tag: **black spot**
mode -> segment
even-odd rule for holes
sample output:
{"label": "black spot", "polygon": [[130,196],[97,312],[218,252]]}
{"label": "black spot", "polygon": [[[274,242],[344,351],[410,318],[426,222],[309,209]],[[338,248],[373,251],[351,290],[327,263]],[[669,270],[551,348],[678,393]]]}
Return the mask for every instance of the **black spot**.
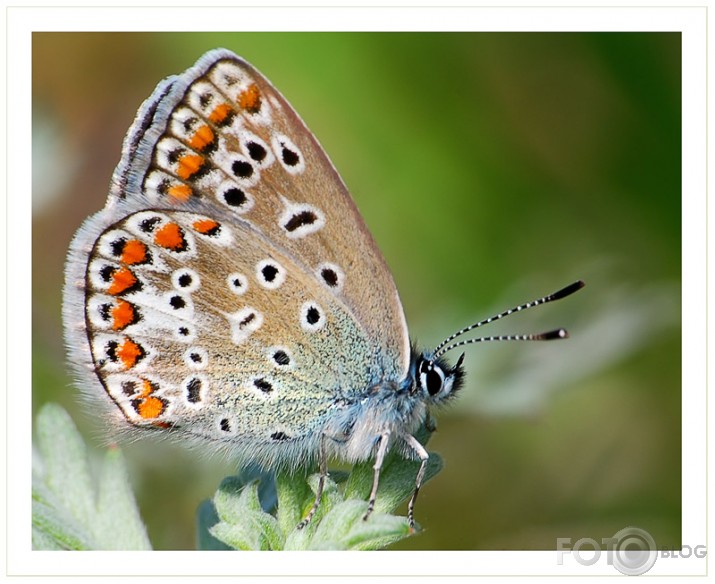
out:
{"label": "black spot", "polygon": [[256,388],[265,393],[269,393],[273,391],[273,387],[271,383],[262,378],[260,378],[253,381]]}
{"label": "black spot", "polygon": [[166,195],[171,184],[169,180],[165,178],[165,179],[161,180],[159,184],[158,184],[156,188],[158,193],[162,195]]}
{"label": "black spot", "polygon": [[234,278],[232,282],[234,287],[237,288],[242,288],[243,286],[243,285],[242,281],[238,278]]}
{"label": "black spot", "polygon": [[154,217],[148,218],[144,220],[140,223],[139,227],[143,232],[148,233],[152,232],[156,226],[161,220],[161,217]]}
{"label": "black spot", "polygon": [[231,432],[231,428],[230,421],[226,418],[220,420],[220,429],[225,432]]}
{"label": "black spot", "polygon": [[121,383],[121,388],[123,393],[128,396],[134,395],[136,393],[137,385],[136,381],[125,381]]}
{"label": "black spot", "polygon": [[290,364],[290,359],[286,352],[282,350],[277,350],[273,355],[274,361],[279,365],[285,366]]}
{"label": "black spot", "polygon": [[295,214],[284,224],[284,228],[289,232],[293,232],[300,227],[307,225],[311,225],[318,220],[318,216],[314,212],[307,210]]}
{"label": "black spot", "polygon": [[187,273],[183,273],[185,274],[180,275],[178,279],[178,283],[180,287],[185,287],[183,288],[190,286],[193,280],[191,275]]}
{"label": "black spot", "polygon": [[186,327],[181,327],[178,329],[178,333],[182,336],[188,336],[189,334],[189,329]]}
{"label": "black spot", "polygon": [[319,310],[314,306],[310,306],[307,311],[306,316],[306,320],[310,325],[314,325],[319,322],[321,316]]}
{"label": "black spot", "polygon": [[277,267],[270,264],[265,266],[260,270],[266,282],[273,282],[275,279],[279,271]]}
{"label": "black spot", "polygon": [[116,352],[118,348],[118,342],[114,340],[107,341],[105,348],[105,352],[106,354],[112,362],[117,362],[117,357]]}
{"label": "black spot", "polygon": [[207,92],[200,95],[199,98],[200,105],[204,108],[210,104],[213,99],[213,95]]}
{"label": "black spot", "polygon": [[338,276],[334,269],[328,268],[323,268],[321,271],[321,275],[324,281],[328,286],[332,287],[336,287],[338,284]]}
{"label": "black spot", "polygon": [[99,311],[100,315],[103,320],[106,321],[110,320],[110,312],[112,308],[111,304],[106,303],[101,305],[100,304]]}
{"label": "black spot", "polygon": [[185,150],[180,148],[176,148],[168,152],[167,157],[169,163],[172,164],[176,163],[179,159],[185,152]]}
{"label": "black spot", "polygon": [[226,203],[230,206],[239,207],[243,206],[247,200],[247,196],[242,190],[238,188],[233,187],[226,190],[223,194],[224,199]]}
{"label": "black spot", "polygon": [[232,170],[235,175],[240,178],[248,178],[252,176],[253,172],[253,168],[251,164],[247,161],[237,160],[232,163]]}
{"label": "black spot", "polygon": [[290,436],[281,431],[273,433],[272,433],[270,437],[274,440],[277,441],[282,441],[289,440]]}
{"label": "black spot", "polygon": [[438,393],[442,388],[443,384],[443,379],[441,375],[434,369],[430,369],[426,374],[426,384],[429,395],[434,395]]}
{"label": "black spot", "polygon": [[214,237],[220,233],[221,231],[221,224],[217,224],[207,230],[201,231],[200,232],[201,234],[210,237]]}
{"label": "black spot", "polygon": [[116,270],[116,268],[110,265],[105,265],[100,269],[99,274],[104,282],[111,282],[114,274]]}
{"label": "black spot", "polygon": [[172,307],[176,310],[183,309],[186,305],[186,301],[181,296],[175,295],[170,298],[169,302]]}
{"label": "black spot", "polygon": [[295,166],[300,163],[300,158],[298,153],[294,151],[283,145],[282,150],[282,158],[284,163],[289,166]]}
{"label": "black spot", "polygon": [[197,403],[201,401],[200,390],[201,392],[202,383],[199,378],[193,378],[186,384],[187,394],[187,398],[190,403]]}
{"label": "black spot", "polygon": [[110,243],[111,251],[112,255],[118,257],[122,255],[125,246],[127,241],[125,238],[120,238],[115,240]]}
{"label": "black spot", "polygon": [[195,363],[200,363],[203,361],[203,357],[198,353],[190,353],[189,358]]}
{"label": "black spot", "polygon": [[256,314],[253,312],[249,314],[239,323],[239,328],[242,328],[246,326],[256,318]]}
{"label": "black spot", "polygon": [[198,118],[192,116],[183,121],[183,125],[184,129],[188,132],[195,126],[198,121]]}
{"label": "black spot", "polygon": [[255,142],[249,142],[246,146],[249,156],[255,161],[260,162],[264,160],[267,154],[266,148]]}

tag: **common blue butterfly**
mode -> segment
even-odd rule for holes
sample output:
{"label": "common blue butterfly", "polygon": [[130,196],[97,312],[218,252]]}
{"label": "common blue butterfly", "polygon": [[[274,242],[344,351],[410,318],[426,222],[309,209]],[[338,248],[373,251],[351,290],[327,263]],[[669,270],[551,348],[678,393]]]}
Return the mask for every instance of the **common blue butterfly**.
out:
{"label": "common blue butterfly", "polygon": [[582,287],[581,282],[458,331],[433,350],[421,352],[411,348],[402,307],[391,273],[340,177],[320,145],[282,95],[257,70],[228,50],[214,50],[201,57],[193,68],[161,82],[140,109],[124,141],[121,160],[114,173],[106,207],[83,223],[72,242],[67,262],[63,310],[66,344],[86,396],[99,400],[120,431],[168,435],[189,443],[207,444],[265,468],[293,470],[319,462],[321,476],[315,503],[300,525],[310,521],[319,504],[330,457],[353,463],[374,458],[374,481],[365,518],[373,511],[383,459],[391,447],[422,461],[408,509],[409,524],[429,454],[413,435],[432,409],[452,399],[464,381],[463,355],[451,366],[443,354],[464,344],[495,340],[543,340],[566,337],[563,329],[537,335],[512,335],[455,340],[460,335],[512,313],[566,296]]}

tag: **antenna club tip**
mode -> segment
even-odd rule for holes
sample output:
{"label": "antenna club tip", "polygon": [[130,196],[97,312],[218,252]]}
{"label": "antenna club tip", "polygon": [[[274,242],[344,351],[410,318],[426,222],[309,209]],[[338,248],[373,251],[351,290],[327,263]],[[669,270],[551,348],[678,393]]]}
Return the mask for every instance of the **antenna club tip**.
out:
{"label": "antenna club tip", "polygon": [[585,286],[585,284],[581,279],[575,282],[552,294],[549,298],[550,301],[561,299],[570,295],[576,292]]}
{"label": "antenna club tip", "polygon": [[569,338],[569,334],[567,330],[562,328],[558,329],[544,333],[538,336],[538,340],[553,340],[564,339]]}

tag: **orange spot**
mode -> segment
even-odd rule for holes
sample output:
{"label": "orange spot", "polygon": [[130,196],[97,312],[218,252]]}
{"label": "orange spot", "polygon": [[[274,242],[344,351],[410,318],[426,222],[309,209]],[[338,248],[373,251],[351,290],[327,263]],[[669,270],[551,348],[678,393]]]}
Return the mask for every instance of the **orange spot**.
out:
{"label": "orange spot", "polygon": [[220,227],[219,223],[213,220],[209,219],[203,219],[193,222],[193,228],[198,232],[205,235],[215,230]]}
{"label": "orange spot", "polygon": [[261,103],[259,90],[256,84],[252,84],[239,95],[238,100],[240,107],[252,113],[256,113],[260,108],[260,103]]}
{"label": "orange spot", "polygon": [[209,115],[209,121],[215,124],[221,124],[225,122],[231,115],[233,111],[230,105],[226,103],[222,103],[212,110],[212,111]]}
{"label": "orange spot", "polygon": [[116,305],[112,310],[112,316],[113,322],[112,326],[113,330],[121,331],[129,325],[134,323],[136,319],[136,313],[133,305],[123,300],[119,299]]}
{"label": "orange spot", "polygon": [[147,258],[147,248],[145,244],[137,240],[129,240],[123,247],[121,261],[128,265],[139,264],[145,262]]}
{"label": "orange spot", "polygon": [[187,180],[200,171],[206,161],[202,156],[193,154],[187,154],[180,157],[178,162],[177,175],[182,179]]}
{"label": "orange spot", "polygon": [[187,144],[194,150],[203,151],[208,146],[214,143],[215,137],[213,132],[208,125],[203,125],[195,132]]}
{"label": "orange spot", "polygon": [[183,251],[186,247],[186,242],[181,228],[175,223],[167,223],[155,233],[154,240],[156,244],[167,249],[178,251]]}
{"label": "orange spot", "polygon": [[107,292],[112,295],[118,295],[133,287],[137,282],[136,276],[127,268],[122,268],[116,271],[115,271],[112,277],[112,282]]}
{"label": "orange spot", "polygon": [[160,398],[153,396],[149,396],[141,401],[138,406],[137,410],[140,416],[145,419],[152,419],[161,415],[165,407],[164,403]]}
{"label": "orange spot", "polygon": [[127,369],[132,368],[143,355],[143,350],[139,345],[130,339],[126,339],[124,343],[117,350],[117,356],[122,362]]}
{"label": "orange spot", "polygon": [[176,199],[181,202],[185,202],[190,198],[193,193],[191,188],[187,185],[182,183],[171,186],[168,190],[168,195]]}
{"label": "orange spot", "polygon": [[142,390],[138,397],[143,398],[147,397],[158,388],[147,379],[142,379]]}

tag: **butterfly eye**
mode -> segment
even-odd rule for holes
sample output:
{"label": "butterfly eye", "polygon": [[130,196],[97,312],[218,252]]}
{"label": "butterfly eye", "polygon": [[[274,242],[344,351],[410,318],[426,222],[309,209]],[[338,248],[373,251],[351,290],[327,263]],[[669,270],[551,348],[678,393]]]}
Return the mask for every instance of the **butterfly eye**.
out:
{"label": "butterfly eye", "polygon": [[444,373],[440,367],[425,360],[420,363],[419,372],[420,370],[420,385],[424,388],[426,388],[430,396],[434,396],[440,392],[444,386],[445,378]]}

